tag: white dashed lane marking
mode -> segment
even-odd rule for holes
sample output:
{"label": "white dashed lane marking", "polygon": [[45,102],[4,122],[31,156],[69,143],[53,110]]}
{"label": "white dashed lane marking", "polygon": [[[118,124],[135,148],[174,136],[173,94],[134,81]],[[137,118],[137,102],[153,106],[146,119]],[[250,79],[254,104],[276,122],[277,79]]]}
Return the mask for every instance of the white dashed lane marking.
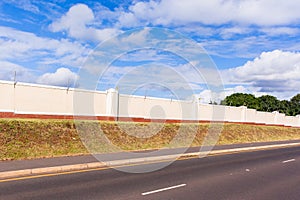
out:
{"label": "white dashed lane marking", "polygon": [[282,163],[294,162],[295,160],[296,159],[292,159],[288,160],[282,161]]}
{"label": "white dashed lane marking", "polygon": [[143,196],[156,193],[165,191],[178,188],[186,186],[186,184],[181,184],[179,185],[173,186],[164,188],[151,191],[142,193]]}

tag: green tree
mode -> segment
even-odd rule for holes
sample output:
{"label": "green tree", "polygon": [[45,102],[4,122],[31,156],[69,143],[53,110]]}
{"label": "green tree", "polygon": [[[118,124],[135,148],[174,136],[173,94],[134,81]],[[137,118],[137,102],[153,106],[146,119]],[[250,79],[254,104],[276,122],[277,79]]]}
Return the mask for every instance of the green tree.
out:
{"label": "green tree", "polygon": [[280,101],[278,111],[281,113],[283,113],[287,115],[290,115],[290,109],[291,105],[289,101],[285,100],[281,100],[283,101]]}
{"label": "green tree", "polygon": [[292,116],[299,115],[300,113],[300,94],[298,94],[293,97],[292,97],[290,101],[286,100],[282,100],[282,101],[279,100],[275,97],[270,95],[266,95],[256,98],[254,95],[250,94],[236,93],[226,97],[222,102],[221,100],[221,105],[234,106],[244,106],[261,111],[269,112],[278,111],[285,114],[285,115]]}
{"label": "green tree", "polygon": [[238,93],[236,93],[226,97],[222,102],[221,100],[221,105],[234,106],[246,106],[246,107],[255,109],[259,108],[259,104],[258,100],[254,95],[250,94]]}
{"label": "green tree", "polygon": [[277,111],[279,108],[280,102],[276,97],[269,95],[264,95],[258,98],[259,104],[259,108],[257,109],[261,111],[270,112]]}
{"label": "green tree", "polygon": [[295,95],[295,96],[291,98],[290,102],[289,115],[294,116],[299,115],[300,113],[300,94],[299,94]]}
{"label": "green tree", "polygon": [[295,103],[300,105],[300,94],[299,94],[295,95],[295,96],[291,98],[291,102]]}

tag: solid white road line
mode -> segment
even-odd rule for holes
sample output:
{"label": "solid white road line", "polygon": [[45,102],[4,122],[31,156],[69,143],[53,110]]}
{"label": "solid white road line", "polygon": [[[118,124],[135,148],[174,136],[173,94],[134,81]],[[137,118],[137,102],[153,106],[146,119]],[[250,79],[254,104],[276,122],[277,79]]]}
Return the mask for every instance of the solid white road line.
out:
{"label": "solid white road line", "polygon": [[282,161],[282,163],[294,162],[295,160],[296,159],[292,159],[288,160]]}
{"label": "solid white road line", "polygon": [[143,196],[151,194],[160,192],[168,190],[175,189],[177,188],[186,186],[186,184],[182,184],[178,185],[170,187],[159,189],[152,191],[142,193]]}

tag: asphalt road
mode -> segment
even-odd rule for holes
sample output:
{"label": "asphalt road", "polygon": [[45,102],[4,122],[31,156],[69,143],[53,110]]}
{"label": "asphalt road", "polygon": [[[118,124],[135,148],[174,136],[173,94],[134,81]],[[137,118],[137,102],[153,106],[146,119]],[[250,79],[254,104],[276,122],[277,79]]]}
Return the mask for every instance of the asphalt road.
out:
{"label": "asphalt road", "polygon": [[220,150],[237,148],[250,147],[270,145],[284,144],[293,143],[299,143],[300,140],[291,140],[287,141],[266,142],[246,143],[242,144],[222,145],[216,145],[212,147],[211,146],[195,147],[190,147],[186,149],[185,148],[165,149],[160,149],[159,152],[154,150],[138,151],[133,151],[136,152],[129,155],[125,152],[94,155],[100,159],[98,161],[94,156],[90,155],[71,156],[67,156],[50,158],[34,159],[24,160],[0,161],[0,172],[19,170],[26,169],[38,168],[68,165],[78,164],[102,161],[106,161],[127,159],[153,156],[174,155],[172,154],[188,153],[199,152],[200,149],[204,150]]}
{"label": "asphalt road", "polygon": [[[100,170],[54,176],[51,176],[4,182],[0,182],[0,200],[8,200],[28,199],[32,200],[81,199],[87,200],[92,199],[183,199],[195,199],[199,200],[204,199],[264,199],[281,199],[300,199],[300,146],[291,148],[216,156],[199,159],[180,160],[161,170],[144,174],[134,174],[126,173],[113,169]],[[130,167],[145,167],[150,168],[158,163]]]}

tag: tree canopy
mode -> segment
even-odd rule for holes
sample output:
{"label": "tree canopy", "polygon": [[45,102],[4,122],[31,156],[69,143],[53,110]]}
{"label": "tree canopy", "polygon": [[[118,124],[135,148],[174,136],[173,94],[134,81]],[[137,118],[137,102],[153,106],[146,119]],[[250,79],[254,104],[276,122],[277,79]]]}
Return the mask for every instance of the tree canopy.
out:
{"label": "tree canopy", "polygon": [[300,94],[298,94],[293,97],[292,97],[290,101],[286,100],[281,100],[283,101],[278,100],[276,97],[269,95],[264,95],[258,98],[251,94],[237,93],[231,95],[226,97],[222,102],[221,100],[221,105],[234,106],[245,106],[248,108],[255,109],[259,111],[263,111],[268,112],[278,111],[285,114],[289,116],[295,116],[300,114]]}

